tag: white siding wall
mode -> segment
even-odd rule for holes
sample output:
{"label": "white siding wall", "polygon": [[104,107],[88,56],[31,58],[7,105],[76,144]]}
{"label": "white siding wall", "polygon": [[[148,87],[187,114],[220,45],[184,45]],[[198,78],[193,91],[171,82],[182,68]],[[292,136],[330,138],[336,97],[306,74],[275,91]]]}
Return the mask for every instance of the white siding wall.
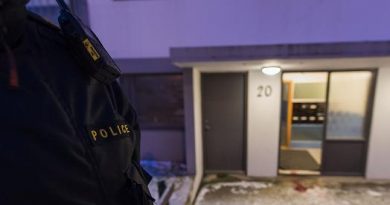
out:
{"label": "white siding wall", "polygon": [[193,69],[193,84],[194,104],[194,119],[195,123],[194,127],[195,145],[195,153],[196,169],[196,173],[193,186],[192,192],[190,196],[190,202],[194,202],[196,195],[195,195],[197,192],[201,184],[203,177],[204,166],[203,157],[203,148],[202,125],[202,118],[201,95],[201,75],[198,69]]}
{"label": "white siding wall", "polygon": [[239,45],[320,42],[389,40],[390,30],[388,25],[390,1],[386,0],[253,0],[167,0],[123,1],[101,0],[88,0],[91,24],[93,28],[115,58],[121,58],[168,57],[170,47],[208,46],[225,45]]}
{"label": "white siding wall", "polygon": [[[281,90],[281,75],[271,76],[266,76],[259,70],[249,71],[248,80],[248,108],[247,115],[248,119],[247,132],[248,145],[247,156],[247,172],[249,176],[269,177],[277,176],[278,157],[278,153],[280,122]],[[260,86],[268,86],[272,87],[272,94],[268,97],[261,93],[262,97],[258,97],[259,92],[258,87]]]}
{"label": "white siding wall", "polygon": [[371,131],[369,147],[368,155],[367,170],[366,174],[367,178],[379,179],[390,179],[390,164],[389,160],[390,152],[390,119],[389,121],[390,113],[390,66],[385,68],[380,68],[379,70],[376,89]]}

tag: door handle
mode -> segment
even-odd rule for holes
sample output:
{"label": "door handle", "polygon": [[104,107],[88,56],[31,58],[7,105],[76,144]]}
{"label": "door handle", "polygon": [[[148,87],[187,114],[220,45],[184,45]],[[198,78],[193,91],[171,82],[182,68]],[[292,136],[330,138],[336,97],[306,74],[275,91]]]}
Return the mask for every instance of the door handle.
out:
{"label": "door handle", "polygon": [[205,126],[204,124],[204,130],[207,131],[211,130],[211,126],[206,124]]}

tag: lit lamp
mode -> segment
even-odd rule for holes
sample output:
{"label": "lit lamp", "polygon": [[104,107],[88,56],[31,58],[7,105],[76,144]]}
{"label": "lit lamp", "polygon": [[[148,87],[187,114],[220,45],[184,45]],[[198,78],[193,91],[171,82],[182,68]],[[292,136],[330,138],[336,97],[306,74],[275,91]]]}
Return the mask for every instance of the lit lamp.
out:
{"label": "lit lamp", "polygon": [[263,67],[262,70],[263,73],[270,76],[273,76],[281,72],[281,68],[279,67],[273,66],[269,66],[271,67]]}

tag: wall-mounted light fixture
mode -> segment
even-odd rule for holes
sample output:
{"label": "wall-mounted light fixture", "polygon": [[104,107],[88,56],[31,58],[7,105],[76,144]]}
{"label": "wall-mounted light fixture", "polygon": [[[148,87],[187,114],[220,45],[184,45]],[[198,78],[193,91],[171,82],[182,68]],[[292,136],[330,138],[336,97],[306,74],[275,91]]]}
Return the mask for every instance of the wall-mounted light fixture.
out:
{"label": "wall-mounted light fixture", "polygon": [[264,67],[261,69],[264,74],[271,76],[275,75],[281,72],[281,68],[276,66],[267,66],[269,67]]}

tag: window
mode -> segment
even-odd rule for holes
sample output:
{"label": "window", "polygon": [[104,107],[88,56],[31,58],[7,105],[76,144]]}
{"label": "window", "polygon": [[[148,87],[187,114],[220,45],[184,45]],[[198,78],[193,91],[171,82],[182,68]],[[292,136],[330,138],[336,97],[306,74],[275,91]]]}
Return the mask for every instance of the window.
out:
{"label": "window", "polygon": [[139,121],[141,128],[148,129],[159,129],[184,128],[184,113],[183,90],[183,80],[181,74],[163,74],[159,75],[153,74],[146,74],[144,75],[127,75],[121,78],[121,82],[123,89],[127,93],[132,105],[134,106],[137,112]]}
{"label": "window", "polygon": [[334,140],[364,140],[366,136],[368,113],[370,93],[373,77],[373,73],[369,71],[351,71],[349,72],[335,72],[331,73],[330,80],[328,105],[327,134],[327,139]]}

